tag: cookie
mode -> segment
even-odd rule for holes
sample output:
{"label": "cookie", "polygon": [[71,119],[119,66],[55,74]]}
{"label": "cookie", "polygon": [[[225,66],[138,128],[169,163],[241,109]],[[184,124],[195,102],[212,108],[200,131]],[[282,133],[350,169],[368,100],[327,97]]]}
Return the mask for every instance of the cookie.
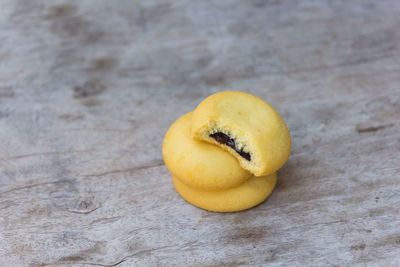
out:
{"label": "cookie", "polygon": [[291,147],[291,140],[289,131],[283,119],[274,108],[260,98],[246,93],[235,91],[227,91],[214,94],[202,101],[193,112],[191,134],[193,138],[217,145],[228,151],[237,158],[243,168],[258,176],[262,176],[276,172],[287,160],[289,156]]}
{"label": "cookie", "polygon": [[223,189],[236,186],[247,180],[252,174],[241,168],[239,162],[229,153],[214,145],[192,139],[190,134],[191,130],[192,112],[184,115],[171,125],[165,136],[163,144],[163,156],[165,164],[172,174],[180,179],[186,185],[200,189],[209,190]]}
{"label": "cookie", "polygon": [[200,208],[211,211],[218,212],[233,212],[248,209],[257,205],[264,201],[270,194],[274,188],[276,183],[276,173],[270,175],[259,177],[253,176],[242,184],[236,187],[222,190],[209,191],[193,188],[186,185],[174,176],[172,178],[176,191],[188,202]]}

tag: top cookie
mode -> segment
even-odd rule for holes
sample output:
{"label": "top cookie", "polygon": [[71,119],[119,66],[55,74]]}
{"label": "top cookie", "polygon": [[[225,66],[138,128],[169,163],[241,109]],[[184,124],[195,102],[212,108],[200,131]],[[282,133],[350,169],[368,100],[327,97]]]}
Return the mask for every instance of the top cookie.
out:
{"label": "top cookie", "polygon": [[193,112],[191,132],[193,138],[215,144],[228,151],[239,160],[241,166],[255,175],[260,176],[274,173],[286,162],[290,154],[291,142],[289,130],[282,118],[274,108],[258,97],[246,93],[235,91],[226,91],[214,94],[202,101]]}
{"label": "top cookie", "polygon": [[238,161],[231,154],[216,146],[208,143],[192,139],[190,133],[191,133],[192,111],[181,117],[175,122],[171,126],[167,132],[163,144],[163,157],[167,167],[173,175],[180,179],[185,184],[192,187],[204,190],[218,190],[225,189],[237,186],[243,183],[250,178],[251,173],[241,168]]}

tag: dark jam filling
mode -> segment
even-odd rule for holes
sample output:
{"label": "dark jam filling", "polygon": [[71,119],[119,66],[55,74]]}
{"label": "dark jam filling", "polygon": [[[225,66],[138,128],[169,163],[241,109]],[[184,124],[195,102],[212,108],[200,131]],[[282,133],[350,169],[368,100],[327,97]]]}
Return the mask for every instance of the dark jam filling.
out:
{"label": "dark jam filling", "polygon": [[233,149],[240,155],[244,158],[249,161],[251,161],[251,157],[249,153],[247,153],[242,150],[239,151],[236,147],[235,142],[235,140],[231,138],[227,135],[221,132],[218,132],[208,135],[213,138],[218,142],[222,144],[224,144],[232,148]]}

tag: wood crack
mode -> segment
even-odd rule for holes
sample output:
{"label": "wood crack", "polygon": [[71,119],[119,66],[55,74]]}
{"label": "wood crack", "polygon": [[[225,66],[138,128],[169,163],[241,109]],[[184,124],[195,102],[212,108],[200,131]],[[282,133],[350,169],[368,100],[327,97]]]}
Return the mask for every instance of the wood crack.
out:
{"label": "wood crack", "polygon": [[392,123],[390,124],[374,126],[367,126],[363,124],[357,125],[356,129],[358,133],[373,132],[374,132],[387,128],[394,126],[394,124]]}
{"label": "wood crack", "polygon": [[105,264],[97,263],[83,262],[79,264],[90,264],[96,266],[111,267],[117,266],[118,265],[124,262],[125,261],[126,261],[125,257],[124,259],[118,261],[118,262],[111,264]]}
{"label": "wood crack", "polygon": [[100,208],[101,206],[101,205],[99,206],[94,208],[90,210],[81,211],[77,210],[75,210],[65,209],[65,211],[77,214],[85,214],[85,215],[90,213]]}
{"label": "wood crack", "polygon": [[123,259],[124,261],[135,256],[146,254],[153,253],[151,252],[163,249],[170,247],[171,246],[163,246],[161,247],[149,249],[144,250],[136,252],[136,253],[126,256]]}
{"label": "wood crack", "polygon": [[19,187],[11,189],[6,191],[0,192],[0,195],[21,190],[34,188],[35,187],[46,185],[56,184],[65,183],[71,183],[71,181],[67,180],[59,180],[61,181],[48,182],[40,183],[29,185]]}
{"label": "wood crack", "polygon": [[123,216],[113,216],[115,217],[100,218],[95,220],[90,223],[91,224],[101,223],[105,222],[110,223],[108,222],[113,222],[121,218]]}
{"label": "wood crack", "polygon": [[157,161],[150,162],[146,164],[136,166],[129,168],[124,169],[120,169],[112,170],[101,173],[90,174],[82,175],[85,177],[90,177],[103,176],[111,174],[116,174],[120,173],[136,171],[138,170],[151,168],[160,166],[164,165],[164,164],[163,160],[155,160]]}
{"label": "wood crack", "polygon": [[323,222],[316,223],[312,224],[306,224],[310,226],[321,225],[328,225],[332,224],[341,223],[348,222],[344,220],[336,220],[338,221]]}
{"label": "wood crack", "polygon": [[130,132],[136,130],[133,128],[120,129],[104,128],[70,128],[72,129],[67,129],[64,131],[93,131],[110,132]]}
{"label": "wood crack", "polygon": [[[80,264],[87,265],[98,266],[109,267],[113,267],[118,265],[122,263],[127,260],[124,258],[114,263],[108,264],[99,263],[89,262],[67,262],[61,261],[63,262],[57,262],[57,264]],[[53,266],[53,264],[43,264],[38,266],[41,266],[39,267]]]}
{"label": "wood crack", "polygon": [[287,70],[272,72],[265,73],[265,74],[274,75],[282,75],[299,74],[318,71],[323,71],[337,68],[346,67],[352,67],[360,65],[367,63],[370,63],[394,57],[394,55],[390,54],[381,57],[371,58],[363,58],[356,60],[348,62],[344,62],[330,65],[321,65],[308,68],[299,69]]}
{"label": "wood crack", "polygon": [[[101,263],[87,262],[60,262],[58,263],[67,264],[86,264],[96,266],[113,267],[118,265],[124,262],[128,259],[139,255],[148,254],[161,249],[167,248],[170,246],[161,246],[163,247],[154,248],[150,249],[142,250],[130,255],[128,255],[124,257],[118,261],[114,263],[108,264]],[[44,265],[39,265],[42,267],[49,266],[46,264],[42,264]]]}
{"label": "wood crack", "polygon": [[60,151],[62,152],[57,151],[53,152],[41,152],[37,153],[25,154],[0,159],[2,161],[19,159],[28,157],[43,156],[55,155],[73,153],[81,153],[90,152],[94,150],[89,149],[91,150],[85,150],[67,151]]}

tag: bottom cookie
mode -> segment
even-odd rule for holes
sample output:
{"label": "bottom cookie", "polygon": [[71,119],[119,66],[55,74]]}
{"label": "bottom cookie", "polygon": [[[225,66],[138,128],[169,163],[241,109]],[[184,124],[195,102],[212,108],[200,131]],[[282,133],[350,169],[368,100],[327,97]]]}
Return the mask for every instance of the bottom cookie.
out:
{"label": "bottom cookie", "polygon": [[270,194],[275,187],[277,174],[275,173],[270,175],[259,177],[254,176],[250,178],[245,182],[239,186],[223,190],[207,191],[190,187],[182,183],[177,177],[173,176],[172,178],[176,191],[189,203],[203,209],[216,212],[233,212],[248,209],[257,205],[264,201]]}

